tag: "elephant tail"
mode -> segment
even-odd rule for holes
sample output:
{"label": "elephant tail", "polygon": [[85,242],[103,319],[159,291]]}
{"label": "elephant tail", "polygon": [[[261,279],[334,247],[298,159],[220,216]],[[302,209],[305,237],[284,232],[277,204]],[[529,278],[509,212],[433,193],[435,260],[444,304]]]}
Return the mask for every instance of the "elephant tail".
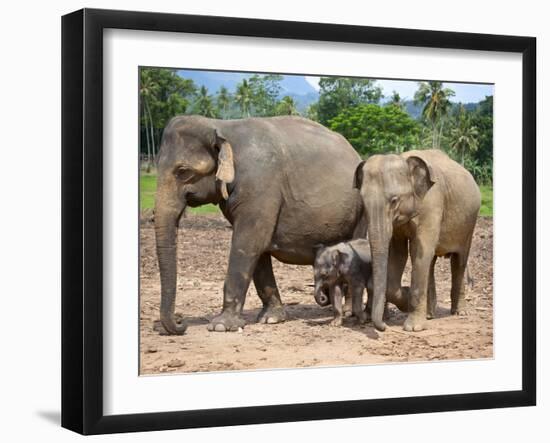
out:
{"label": "elephant tail", "polygon": [[474,286],[474,280],[470,272],[469,267],[467,264],[466,269],[466,281],[468,286],[470,290],[473,290]]}

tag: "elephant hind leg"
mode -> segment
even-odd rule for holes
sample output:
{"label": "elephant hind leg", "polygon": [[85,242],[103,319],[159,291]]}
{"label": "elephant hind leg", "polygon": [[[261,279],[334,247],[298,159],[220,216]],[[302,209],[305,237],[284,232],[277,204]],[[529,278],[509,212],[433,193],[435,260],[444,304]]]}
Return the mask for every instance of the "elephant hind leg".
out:
{"label": "elephant hind leg", "polygon": [[467,267],[472,239],[472,233],[467,240],[464,250],[456,253],[452,254],[451,259],[452,286],[451,289],[451,315],[467,315],[467,311],[465,305],[465,283],[464,279]]}
{"label": "elephant hind leg", "polygon": [[277,287],[272,267],[272,259],[270,253],[265,253],[260,256],[253,275],[253,279],[256,290],[263,304],[263,307],[258,316],[257,321],[260,323],[267,323],[272,324],[282,322],[287,319],[286,313],[282,304],[278,288]]}
{"label": "elephant hind leg", "polygon": [[454,253],[451,257],[451,270],[452,276],[451,299],[451,315],[466,315],[465,302],[465,290],[464,277],[467,263],[467,259],[462,253]]}
{"label": "elephant hind leg", "polygon": [[345,301],[343,309],[343,316],[346,317],[350,317],[354,315],[352,298],[353,300],[353,288],[348,284],[344,285],[342,289],[344,296]]}
{"label": "elephant hind leg", "polygon": [[427,319],[431,319],[435,318],[435,314],[437,305],[436,286],[434,272],[435,264],[437,260],[437,256],[434,256],[430,266],[430,271],[428,286],[428,290],[427,313]]}

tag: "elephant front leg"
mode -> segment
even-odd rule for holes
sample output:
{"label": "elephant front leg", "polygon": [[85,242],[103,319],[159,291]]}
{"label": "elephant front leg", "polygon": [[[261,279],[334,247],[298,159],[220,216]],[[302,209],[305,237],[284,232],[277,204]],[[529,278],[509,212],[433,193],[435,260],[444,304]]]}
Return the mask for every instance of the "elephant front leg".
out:
{"label": "elephant front leg", "polygon": [[223,309],[221,314],[213,318],[207,327],[209,331],[223,332],[230,331],[237,331],[245,326],[245,321],[241,315],[252,274],[258,260],[259,254],[242,248],[233,243],[230,254],[228,272],[225,281],[223,290],[224,294]]}
{"label": "elephant front leg", "polygon": [[401,286],[402,277],[406,264],[408,256],[408,240],[405,238],[397,238],[395,237],[391,239],[389,254],[386,300],[396,306],[402,312],[410,312],[409,301],[410,297],[409,288]]}
{"label": "elephant front leg", "polygon": [[343,313],[344,317],[350,317],[354,314],[353,309],[353,304],[352,299],[353,297],[352,292],[352,288],[348,285],[350,284],[346,284],[342,289],[343,290],[345,302],[343,308]]}
{"label": "elephant front leg", "polygon": [[285,321],[287,317],[286,312],[282,304],[280,296],[273,273],[271,255],[267,253],[263,253],[260,257],[253,275],[253,279],[256,290],[264,306],[258,315],[257,322],[262,323],[274,324]]}
{"label": "elephant front leg", "polygon": [[341,326],[343,323],[342,295],[342,287],[338,284],[334,284],[330,289],[330,296],[333,309],[335,314],[334,318],[330,324],[333,326]]}
{"label": "elephant front leg", "polygon": [[[427,294],[430,270],[431,265],[434,255],[434,247],[423,244],[416,247],[411,250],[412,264],[412,274],[410,292],[410,312],[404,324],[404,330],[409,331],[420,331],[424,329],[427,315]],[[417,251],[422,253],[416,254]]]}

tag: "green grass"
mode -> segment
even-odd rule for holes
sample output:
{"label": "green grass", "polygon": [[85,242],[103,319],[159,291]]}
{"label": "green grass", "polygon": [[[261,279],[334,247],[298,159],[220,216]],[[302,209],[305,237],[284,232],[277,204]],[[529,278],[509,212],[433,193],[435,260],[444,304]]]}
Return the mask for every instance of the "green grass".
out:
{"label": "green grass", "polygon": [[480,188],[482,196],[482,202],[480,210],[480,216],[493,216],[493,190],[492,186],[482,185],[481,184]]}
{"label": "green grass", "polygon": [[[156,174],[149,174],[142,172],[140,175],[140,209],[151,209],[154,207],[157,182]],[[195,208],[189,208],[190,212],[195,214],[216,213],[220,210],[218,207],[212,204],[208,204]]]}

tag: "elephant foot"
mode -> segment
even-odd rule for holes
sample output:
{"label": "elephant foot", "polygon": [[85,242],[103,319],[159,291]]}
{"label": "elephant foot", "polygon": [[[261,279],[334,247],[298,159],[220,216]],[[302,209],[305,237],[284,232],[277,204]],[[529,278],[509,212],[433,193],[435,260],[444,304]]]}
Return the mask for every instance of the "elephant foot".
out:
{"label": "elephant foot", "polygon": [[451,315],[462,316],[468,316],[468,311],[464,308],[454,308],[456,309],[451,309]]}
{"label": "elephant foot", "polygon": [[206,328],[210,331],[221,332],[234,332],[245,327],[245,320],[237,315],[228,313],[222,312],[223,313],[213,318]]}
{"label": "elephant foot", "polygon": [[271,306],[264,306],[257,318],[257,322],[260,323],[274,324],[283,322],[287,319],[287,315],[285,310],[283,306],[281,305],[275,307]]}
{"label": "elephant foot", "polygon": [[334,327],[338,327],[342,326],[343,322],[343,320],[341,316],[335,318],[330,322],[330,326]]}
{"label": "elephant foot", "polygon": [[427,320],[431,320],[435,318],[436,317],[435,312],[435,308],[431,308],[427,310],[426,318]]}
{"label": "elephant foot", "polygon": [[344,310],[343,312],[343,316],[347,318],[352,317],[354,315],[351,309],[349,310]]}
{"label": "elephant foot", "polygon": [[392,295],[390,294],[387,295],[387,301],[393,304],[402,312],[408,313],[412,311],[409,303],[410,295],[410,287],[403,286],[405,287],[401,287],[399,291]]}
{"label": "elephant foot", "polygon": [[361,325],[367,323],[368,317],[366,312],[364,311],[362,311],[354,316],[356,316],[356,322]]}
{"label": "elephant foot", "polygon": [[[365,315],[361,316],[360,321],[363,323],[370,322],[374,321],[372,319],[372,315],[370,310],[365,310],[361,312]],[[391,316],[390,311],[386,306],[383,313],[383,321],[389,320]]]}
{"label": "elephant foot", "polygon": [[421,331],[425,329],[424,321],[425,315],[423,312],[422,315],[414,314],[409,314],[404,324],[403,329],[409,332],[417,332]]}

